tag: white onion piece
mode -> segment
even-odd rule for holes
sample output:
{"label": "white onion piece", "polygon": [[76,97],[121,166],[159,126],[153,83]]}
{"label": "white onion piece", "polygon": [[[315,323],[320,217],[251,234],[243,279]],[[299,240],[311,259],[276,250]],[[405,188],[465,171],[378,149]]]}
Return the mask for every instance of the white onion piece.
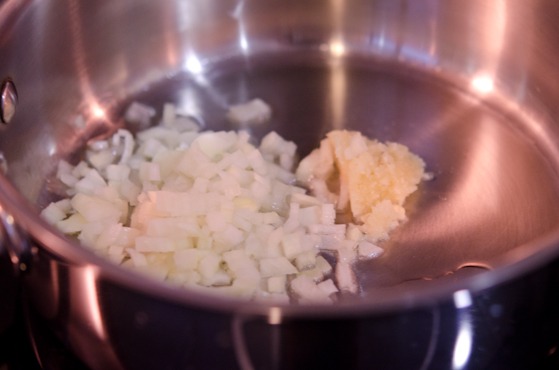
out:
{"label": "white onion piece", "polygon": [[227,119],[231,122],[240,126],[251,125],[257,125],[262,124],[269,120],[271,116],[271,110],[270,106],[260,99],[254,99],[246,103],[237,104],[230,107],[226,115]]}

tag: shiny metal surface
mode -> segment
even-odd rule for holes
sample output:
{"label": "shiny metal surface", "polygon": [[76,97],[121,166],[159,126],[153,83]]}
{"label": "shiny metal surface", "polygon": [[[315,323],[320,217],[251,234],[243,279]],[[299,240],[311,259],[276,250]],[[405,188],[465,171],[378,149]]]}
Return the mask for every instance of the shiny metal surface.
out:
{"label": "shiny metal surface", "polygon": [[[487,289],[548,266],[559,254],[559,121],[559,83],[555,63],[559,56],[559,4],[551,0],[532,0],[512,3],[502,0],[461,2],[429,0],[299,1],[246,0],[136,1],[117,0],[109,2],[67,0],[54,2],[13,0],[0,3],[0,76],[10,76],[18,86],[19,104],[12,123],[0,131],[0,149],[8,162],[7,178],[0,177],[0,202],[32,237],[37,253],[24,281],[31,310],[70,343],[71,349],[92,368],[141,368],[144,362],[181,358],[171,368],[193,361],[201,368],[210,357],[200,348],[218,348],[224,365],[238,361],[239,350],[252,345],[232,345],[230,322],[246,315],[257,321],[256,332],[298,334],[296,322],[320,338],[322,319],[335,318],[334,334],[347,334],[346,321],[357,326],[362,318],[368,330],[355,329],[364,341],[398,328],[404,331],[394,335],[394,346],[405,345],[406,318],[426,317],[414,355],[407,368],[435,369],[434,359],[443,336],[440,322],[450,320],[449,326],[466,321],[467,311]],[[358,129],[382,140],[400,141],[422,156],[435,176],[409,201],[410,221],[394,233],[382,259],[358,264],[362,295],[334,307],[276,307],[263,303],[249,304],[177,290],[117,268],[61,236],[38,218],[37,208],[46,205],[56,190],[49,179],[59,158],[76,158],[85,141],[122,125],[121,114],[131,100],[139,100],[159,108],[168,100],[212,129],[231,129],[223,119],[226,106],[259,96],[271,104],[275,115],[268,126],[252,130],[256,138],[272,128],[297,143],[303,156],[332,128]],[[256,367],[266,367],[266,354],[290,358],[277,368],[291,368],[306,361],[311,353],[292,352],[271,344]],[[450,357],[449,368],[465,369],[474,352],[470,350]],[[454,313],[436,322],[440,309],[426,309],[438,301]],[[364,367],[383,351],[357,359],[354,367]],[[190,342],[202,330],[207,330],[206,347]],[[153,345],[168,331],[172,332],[166,347]],[[135,359],[127,348],[142,348],[146,353]],[[393,314],[394,327],[380,324]],[[178,358],[181,344],[192,349]],[[556,338],[545,338],[546,352]]]}
{"label": "shiny metal surface", "polygon": [[15,319],[17,297],[19,293],[21,284],[16,273],[7,248],[5,235],[2,231],[0,234],[0,289],[2,289],[2,293],[0,307],[0,334],[9,329],[13,325],[14,317]]}

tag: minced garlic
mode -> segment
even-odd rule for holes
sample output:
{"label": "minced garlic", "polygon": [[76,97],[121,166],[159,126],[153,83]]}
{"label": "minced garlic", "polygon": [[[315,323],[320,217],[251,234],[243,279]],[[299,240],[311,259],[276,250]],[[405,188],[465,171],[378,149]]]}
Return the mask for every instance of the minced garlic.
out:
{"label": "minced garlic", "polygon": [[296,173],[297,179],[309,188],[312,194],[325,201],[335,201],[338,213],[349,213],[361,231],[374,241],[388,239],[388,233],[407,218],[403,205],[406,198],[413,193],[424,176],[425,165],[422,159],[409,151],[405,145],[390,142],[385,144],[375,140],[368,139],[357,131],[335,130],[328,133],[318,148],[301,161]]}

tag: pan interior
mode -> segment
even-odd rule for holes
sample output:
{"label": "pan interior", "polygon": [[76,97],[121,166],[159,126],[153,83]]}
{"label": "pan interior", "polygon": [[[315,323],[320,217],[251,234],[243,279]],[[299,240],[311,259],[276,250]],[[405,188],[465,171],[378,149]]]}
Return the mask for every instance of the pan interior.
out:
{"label": "pan interior", "polygon": [[[326,132],[332,129],[358,130],[372,138],[403,143],[424,159],[435,179],[423,183],[418,191],[406,202],[409,220],[390,235],[391,239],[382,245],[387,252],[379,259],[358,262],[356,268],[364,297],[377,290],[406,285],[410,282],[428,284],[441,278],[468,276],[493,268],[511,250],[555,229],[559,222],[559,189],[556,159],[552,158],[547,147],[537,139],[541,129],[513,112],[506,106],[487,102],[469,93],[470,87],[436,74],[423,72],[401,65],[352,56],[338,61],[272,55],[249,59],[235,58],[219,62],[202,73],[181,73],[164,79],[113,104],[111,123],[101,122],[97,130],[88,131],[88,135],[114,129],[129,103],[138,101],[155,107],[160,115],[163,103],[172,102],[181,110],[197,118],[207,130],[236,129],[224,119],[227,106],[259,97],[271,105],[274,114],[269,124],[249,128],[256,139],[273,130],[298,144],[299,155],[304,156],[317,145]],[[76,139],[72,150],[59,147],[58,152],[75,157],[84,138]],[[37,203],[44,206],[52,197],[52,189],[46,184]]]}

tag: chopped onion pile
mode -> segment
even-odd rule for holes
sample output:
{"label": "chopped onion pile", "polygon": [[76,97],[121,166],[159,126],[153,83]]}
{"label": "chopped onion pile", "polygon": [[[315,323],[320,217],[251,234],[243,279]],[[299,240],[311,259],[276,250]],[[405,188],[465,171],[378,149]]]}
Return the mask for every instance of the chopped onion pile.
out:
{"label": "chopped onion pile", "polygon": [[[128,130],[118,130],[110,139],[91,143],[84,159],[74,167],[63,160],[59,163],[57,178],[68,187],[68,198],[52,203],[42,211],[42,215],[64,233],[76,236],[80,242],[114,261],[176,284],[252,299],[266,298],[283,302],[332,302],[340,291],[356,293],[358,288],[352,266],[357,258],[376,258],[384,251],[374,243],[386,238],[388,230],[367,237],[370,224],[359,217],[350,223],[336,224],[337,212],[348,210],[347,202],[340,206],[341,194],[326,192],[329,180],[314,173],[310,167],[321,168],[317,160],[319,153],[304,161],[297,174],[316,196],[299,186],[295,172],[296,145],[273,132],[266,135],[258,146],[252,144],[247,132],[200,132],[194,123],[176,115],[166,107],[164,124],[141,131],[134,137]],[[153,114],[152,110],[136,105],[130,114],[140,120]],[[399,212],[397,220],[389,223],[390,228],[405,218]],[[335,264],[327,261],[326,255],[335,256]],[[413,184],[407,191],[416,190]]]}

